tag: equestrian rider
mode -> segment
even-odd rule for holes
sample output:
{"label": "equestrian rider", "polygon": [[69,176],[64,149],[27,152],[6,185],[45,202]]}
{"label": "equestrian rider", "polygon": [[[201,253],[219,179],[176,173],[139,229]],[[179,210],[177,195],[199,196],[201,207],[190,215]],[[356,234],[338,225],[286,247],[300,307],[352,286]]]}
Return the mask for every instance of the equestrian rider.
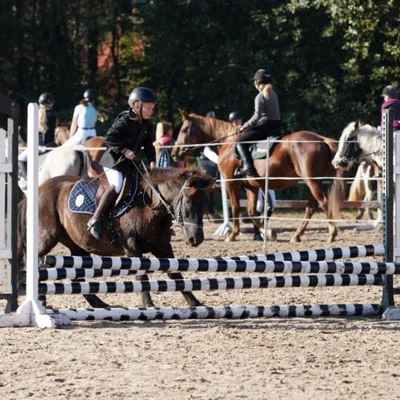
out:
{"label": "equestrian rider", "polygon": [[[383,102],[381,106],[381,125],[380,127],[382,132],[382,128],[383,130],[382,112],[384,109],[392,107],[395,104],[400,102],[396,88],[390,85],[389,85],[384,88],[382,92]],[[399,131],[400,129],[400,120],[396,119],[396,115],[393,122],[394,131]]]}
{"label": "equestrian rider", "polygon": [[265,69],[259,69],[254,76],[254,84],[259,93],[255,98],[255,108],[253,116],[243,125],[239,128],[240,136],[236,142],[236,148],[243,163],[242,171],[237,174],[241,176],[254,175],[256,171],[255,170],[249,149],[250,144],[244,142],[263,140],[271,136],[280,134],[281,124],[281,119],[278,96],[273,89],[271,82],[271,75],[267,73]]}
{"label": "equestrian rider", "polygon": [[[53,109],[53,106],[55,102],[54,98],[52,94],[48,92],[45,92],[40,95],[38,100],[39,106],[39,110],[38,121],[39,125],[38,129],[39,133],[39,155],[47,150],[43,147],[55,147],[55,142],[56,116]],[[27,173],[27,157],[28,151],[26,148],[18,157],[20,175],[26,179]]]}
{"label": "equestrian rider", "polygon": [[105,143],[108,147],[100,161],[103,166],[110,185],[102,197],[93,216],[88,223],[88,228],[90,232],[96,239],[100,239],[102,234],[101,223],[102,217],[116,199],[122,188],[124,175],[133,168],[132,161],[137,157],[142,146],[144,147],[144,153],[151,168],[155,167],[155,150],[152,139],[150,118],[156,105],[157,101],[155,93],[150,89],[146,87],[137,87],[131,92],[128,100],[129,110],[120,113],[105,136]]}
{"label": "equestrian rider", "polygon": [[82,101],[75,107],[70,130],[70,137],[64,144],[64,146],[77,146],[81,144],[86,140],[92,137],[96,137],[97,136],[95,127],[98,116],[98,112],[94,105],[95,99],[95,93],[94,89],[88,89],[84,92]]}

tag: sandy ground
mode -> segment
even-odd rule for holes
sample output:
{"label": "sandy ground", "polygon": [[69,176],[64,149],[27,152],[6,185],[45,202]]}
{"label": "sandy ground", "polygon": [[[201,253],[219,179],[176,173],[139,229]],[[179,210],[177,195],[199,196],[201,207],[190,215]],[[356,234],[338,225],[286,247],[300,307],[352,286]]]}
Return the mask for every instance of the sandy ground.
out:
{"label": "sandy ground", "polygon": [[[400,326],[398,322],[384,321],[377,317],[363,317],[333,318],[308,318],[249,320],[198,320],[157,322],[74,322],[71,326],[58,330],[30,328],[0,328],[0,399],[11,399],[202,399],[400,399],[400,352],[397,345],[400,341]],[[244,305],[381,302],[381,287],[339,287],[335,288],[297,288],[211,292],[198,292],[197,297],[207,305]],[[236,243],[227,243],[220,237],[212,235],[217,225],[206,223],[206,242],[194,249],[182,244],[180,231],[172,240],[177,257],[208,257],[264,253],[263,244],[252,240],[252,234],[242,234]],[[306,233],[301,244],[289,244],[290,233],[279,233],[278,241],[267,243],[267,252],[326,247],[326,232],[315,230]],[[382,243],[382,234],[379,230],[361,231],[355,230],[341,231],[335,246]],[[139,295],[132,294],[102,295],[110,303],[131,307],[141,306]],[[48,302],[55,307],[86,307],[81,296],[52,296]],[[160,306],[184,306],[181,294],[154,294],[155,303]],[[287,226],[287,220],[273,221],[274,226]],[[66,253],[60,245],[54,252]],[[314,228],[322,225],[313,223]]]}

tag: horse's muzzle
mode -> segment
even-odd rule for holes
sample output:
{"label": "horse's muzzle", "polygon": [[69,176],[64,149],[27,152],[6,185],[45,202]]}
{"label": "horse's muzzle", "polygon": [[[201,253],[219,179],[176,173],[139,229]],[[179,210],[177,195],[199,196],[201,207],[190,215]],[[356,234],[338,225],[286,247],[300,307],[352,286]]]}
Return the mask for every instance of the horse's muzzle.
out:
{"label": "horse's muzzle", "polygon": [[348,170],[350,167],[349,160],[345,157],[342,158],[338,160],[336,159],[335,158],[332,162],[333,167],[336,169],[341,169]]}

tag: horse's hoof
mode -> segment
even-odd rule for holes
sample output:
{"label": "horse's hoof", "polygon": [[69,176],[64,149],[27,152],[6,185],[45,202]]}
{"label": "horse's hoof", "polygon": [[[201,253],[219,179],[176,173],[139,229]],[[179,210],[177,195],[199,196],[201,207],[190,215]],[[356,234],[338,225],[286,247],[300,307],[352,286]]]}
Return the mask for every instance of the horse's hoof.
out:
{"label": "horse's hoof", "polygon": [[225,242],[231,242],[236,241],[236,238],[231,236],[228,236],[225,240]]}
{"label": "horse's hoof", "polygon": [[[267,239],[270,241],[275,241],[277,240],[277,236],[276,232],[272,229],[267,229],[266,233],[267,235]],[[261,234],[264,235],[264,229],[261,229]]]}
{"label": "horse's hoof", "polygon": [[301,242],[301,241],[300,237],[295,236],[291,238],[290,243],[297,243]]}
{"label": "horse's hoof", "polygon": [[256,233],[255,235],[254,233],[253,240],[256,241],[262,241],[264,240],[262,235],[260,233]]}

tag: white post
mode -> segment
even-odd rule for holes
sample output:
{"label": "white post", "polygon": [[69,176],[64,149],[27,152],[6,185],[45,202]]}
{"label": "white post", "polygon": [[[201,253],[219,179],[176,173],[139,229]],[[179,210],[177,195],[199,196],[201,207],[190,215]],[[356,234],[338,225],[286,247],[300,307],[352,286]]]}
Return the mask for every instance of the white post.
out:
{"label": "white post", "polygon": [[27,271],[26,276],[26,298],[22,305],[18,308],[17,313],[24,316],[29,316],[30,321],[30,325],[46,328],[56,327],[67,324],[70,322],[68,317],[62,314],[48,313],[41,304],[38,299],[38,282],[39,274],[38,243],[39,209],[38,211],[38,140],[39,136],[38,129],[38,105],[31,103],[28,106],[28,133],[27,137],[28,145],[28,159],[27,163],[28,167],[27,181],[27,223],[26,264]]}
{"label": "white post", "polygon": [[270,145],[270,138],[267,138],[267,146],[266,167],[265,165],[266,170],[265,177],[264,198],[264,228],[263,249],[265,253],[267,249],[268,224],[268,201],[269,179],[269,167]]}
{"label": "white post", "polygon": [[[222,202],[223,214],[224,221],[220,227],[214,232],[214,235],[224,236],[228,232],[232,230],[229,220],[229,211],[227,195],[225,183],[225,179],[221,177],[220,181],[221,191]],[[208,145],[204,149],[203,153],[208,159],[218,165],[218,156]]]}
{"label": "white post", "polygon": [[227,193],[226,189],[225,180],[222,176],[220,180],[221,192],[221,196],[223,213],[223,217],[224,221],[223,222],[220,226],[214,233],[214,235],[224,236],[226,233],[231,231],[232,229],[232,225],[230,224],[229,217],[229,210]]}

